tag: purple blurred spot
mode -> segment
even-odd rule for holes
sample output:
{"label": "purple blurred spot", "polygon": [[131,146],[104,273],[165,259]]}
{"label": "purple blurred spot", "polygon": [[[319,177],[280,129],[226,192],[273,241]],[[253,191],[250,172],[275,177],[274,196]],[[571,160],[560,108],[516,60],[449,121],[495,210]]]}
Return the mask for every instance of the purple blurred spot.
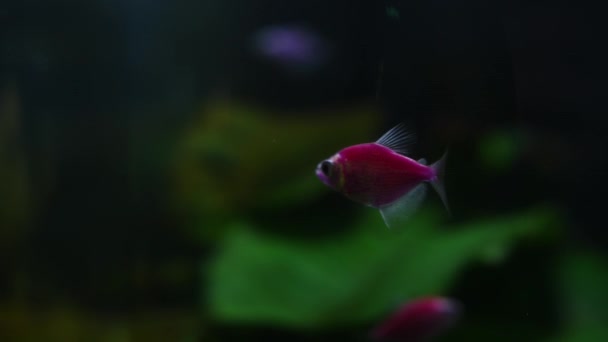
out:
{"label": "purple blurred spot", "polygon": [[317,67],[325,61],[327,56],[327,50],[326,43],[319,36],[304,28],[292,26],[274,26],[262,29],[255,34],[254,39],[254,48],[259,55],[289,68],[306,68]]}
{"label": "purple blurred spot", "polygon": [[379,341],[390,341],[413,342],[425,341],[435,336],[444,331],[451,326],[459,315],[461,311],[460,305],[454,301],[446,298],[436,297],[427,297],[408,302],[373,330],[372,334],[372,338]]}

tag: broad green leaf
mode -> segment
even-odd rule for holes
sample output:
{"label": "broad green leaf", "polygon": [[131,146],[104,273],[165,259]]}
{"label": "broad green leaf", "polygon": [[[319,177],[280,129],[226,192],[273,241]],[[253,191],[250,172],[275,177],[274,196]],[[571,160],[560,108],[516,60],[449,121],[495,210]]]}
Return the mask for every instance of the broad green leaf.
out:
{"label": "broad green leaf", "polygon": [[470,263],[475,261],[494,262],[505,256],[515,240],[543,232],[553,221],[551,212],[536,210],[522,215],[477,222],[456,227],[441,227],[437,212],[422,213],[411,219],[409,227],[388,230],[377,212],[371,210],[349,236],[319,241],[291,240],[262,235],[252,228],[236,230],[224,240],[225,244],[210,269],[210,310],[215,319],[228,322],[277,324],[297,328],[317,328],[335,324],[362,322],[378,317],[404,301],[417,296],[440,293],[448,288],[456,276]]}

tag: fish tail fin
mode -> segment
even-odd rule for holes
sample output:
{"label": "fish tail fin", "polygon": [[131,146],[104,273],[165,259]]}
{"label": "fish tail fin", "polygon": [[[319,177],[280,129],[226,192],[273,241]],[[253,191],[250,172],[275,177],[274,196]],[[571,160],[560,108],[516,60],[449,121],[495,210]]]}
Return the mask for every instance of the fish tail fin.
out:
{"label": "fish tail fin", "polygon": [[430,181],[430,183],[434,189],[438,194],[446,209],[449,215],[451,216],[451,212],[450,208],[448,204],[447,197],[443,183],[444,177],[445,164],[448,152],[447,149],[441,158],[430,166],[433,170],[435,174],[435,178]]}

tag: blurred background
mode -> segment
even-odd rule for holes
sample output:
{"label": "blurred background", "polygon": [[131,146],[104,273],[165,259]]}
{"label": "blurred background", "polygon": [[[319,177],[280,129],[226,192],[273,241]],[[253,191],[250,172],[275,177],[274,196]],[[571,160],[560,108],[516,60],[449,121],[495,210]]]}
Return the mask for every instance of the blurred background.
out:
{"label": "blurred background", "polygon": [[[370,332],[402,304],[421,296],[445,296],[460,301],[464,310],[456,325],[437,338],[442,341],[608,341],[608,261],[603,196],[607,190],[606,81],[599,29],[601,12],[585,2],[547,1],[405,1],[151,0],[31,1],[4,0],[0,5],[0,341],[368,341]],[[449,145],[445,186],[454,216],[449,217],[433,193],[405,228],[388,230],[377,211],[351,202],[322,185],[313,174],[317,163],[349,144],[373,141],[398,122],[406,122],[418,138],[413,157],[435,161]]]}

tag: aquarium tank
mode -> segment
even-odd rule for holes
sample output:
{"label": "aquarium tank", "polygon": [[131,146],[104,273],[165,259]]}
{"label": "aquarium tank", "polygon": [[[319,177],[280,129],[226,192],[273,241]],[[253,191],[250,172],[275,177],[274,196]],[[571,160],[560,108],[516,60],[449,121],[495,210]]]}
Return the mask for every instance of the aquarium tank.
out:
{"label": "aquarium tank", "polygon": [[608,153],[608,112],[601,28],[603,12],[589,3],[537,1],[299,0],[150,0],[30,1],[2,0],[0,14],[0,342],[80,342],[383,341],[608,342],[608,233],[604,220]]}

